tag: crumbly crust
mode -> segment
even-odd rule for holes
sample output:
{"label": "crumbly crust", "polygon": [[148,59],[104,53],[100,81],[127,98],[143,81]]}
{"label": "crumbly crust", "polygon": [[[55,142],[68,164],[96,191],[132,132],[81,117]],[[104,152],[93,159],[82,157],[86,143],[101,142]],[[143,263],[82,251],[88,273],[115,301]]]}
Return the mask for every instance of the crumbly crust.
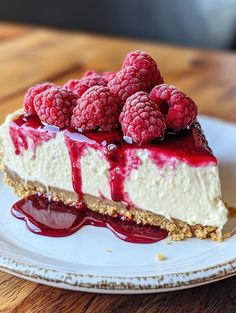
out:
{"label": "crumbly crust", "polygon": [[[182,240],[187,238],[196,237],[200,239],[211,238],[211,239],[221,241],[222,237],[217,227],[212,226],[194,225],[190,225],[185,222],[175,219],[170,220],[160,215],[155,214],[151,212],[142,210],[135,208],[128,210],[120,203],[116,203],[112,201],[85,194],[84,196],[84,200],[89,208],[94,211],[112,216],[124,216],[128,219],[134,220],[138,224],[146,224],[158,226],[167,231],[172,240]],[[74,192],[69,192],[50,187],[46,187],[37,182],[24,181],[17,176],[17,175],[2,167],[5,174],[5,180],[8,185],[12,187],[17,195],[22,198],[39,192],[40,193],[48,194],[55,201],[61,201],[66,204],[71,205],[75,205],[77,200],[77,196]]]}

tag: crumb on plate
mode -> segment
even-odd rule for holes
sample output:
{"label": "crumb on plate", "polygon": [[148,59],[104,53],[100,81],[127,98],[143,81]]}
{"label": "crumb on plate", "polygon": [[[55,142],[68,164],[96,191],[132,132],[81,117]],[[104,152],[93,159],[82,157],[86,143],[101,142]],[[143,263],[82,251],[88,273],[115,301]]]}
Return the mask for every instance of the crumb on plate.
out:
{"label": "crumb on plate", "polygon": [[159,253],[158,252],[155,256],[157,260],[158,261],[162,261],[166,260],[166,256],[162,255],[164,254]]}

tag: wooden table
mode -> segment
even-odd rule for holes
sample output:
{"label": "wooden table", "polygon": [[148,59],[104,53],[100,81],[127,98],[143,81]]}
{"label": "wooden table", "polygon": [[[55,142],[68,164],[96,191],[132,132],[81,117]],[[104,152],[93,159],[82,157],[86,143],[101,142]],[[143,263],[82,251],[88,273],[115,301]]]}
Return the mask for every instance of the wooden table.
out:
{"label": "wooden table", "polygon": [[[73,32],[54,31],[46,29],[0,23],[0,123],[7,114],[21,106],[24,94],[28,87],[42,81],[51,81],[61,84],[72,78],[79,77],[86,69],[94,69],[99,71],[119,69],[124,56],[129,50],[142,49],[150,53],[157,61],[166,82],[177,86],[191,96],[197,103],[201,113],[216,116],[236,122],[236,54],[223,52],[211,52],[194,49],[176,47],[152,43]],[[210,312],[229,313],[236,312],[236,277],[205,286],[182,291],[158,294],[133,296],[111,295],[101,295],[67,291],[40,285],[23,280],[4,273],[0,273],[0,312],[31,312],[92,312],[118,312]]]}

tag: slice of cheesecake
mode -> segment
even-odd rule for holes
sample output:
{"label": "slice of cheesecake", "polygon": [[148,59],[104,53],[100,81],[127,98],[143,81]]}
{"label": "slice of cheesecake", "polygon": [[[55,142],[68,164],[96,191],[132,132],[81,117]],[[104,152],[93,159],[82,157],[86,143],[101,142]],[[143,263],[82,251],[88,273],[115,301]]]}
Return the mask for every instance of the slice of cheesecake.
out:
{"label": "slice of cheesecake", "polygon": [[147,224],[159,226],[167,231],[175,241],[191,237],[221,239],[223,226],[227,218],[227,211],[221,198],[221,194],[217,160],[208,145],[204,135],[198,122],[194,122],[189,129],[182,130],[177,133],[167,132],[164,140],[156,140],[140,144],[130,143],[119,129],[108,131],[80,132],[72,128],[66,128],[62,130],[54,126],[47,126],[35,115],[25,115],[23,111],[18,111],[7,117],[5,122],[0,129],[1,167],[5,174],[6,182],[13,187],[18,196],[23,197],[37,193],[45,194],[56,201],[61,201],[69,205],[75,205],[83,201],[91,210],[112,216],[123,216],[140,224]]}
{"label": "slice of cheesecake", "polygon": [[[0,129],[0,142],[1,166],[8,184],[13,187],[17,195],[23,198],[40,193],[45,201],[40,202],[41,209],[46,201],[46,197],[57,204],[63,202],[64,215],[66,205],[75,211],[87,206],[90,210],[131,222],[128,227],[132,224],[153,225],[163,229],[176,240],[191,237],[221,239],[223,226],[227,219],[227,211],[222,201],[217,161],[209,147],[197,119],[197,107],[193,100],[176,88],[165,84],[156,63],[152,57],[142,51],[135,51],[127,54],[120,72],[100,74],[93,71],[87,71],[81,79],[70,80],[62,87],[49,83],[39,84],[30,88],[24,98],[24,110],[9,115]],[[139,233],[145,228],[139,227]]]}

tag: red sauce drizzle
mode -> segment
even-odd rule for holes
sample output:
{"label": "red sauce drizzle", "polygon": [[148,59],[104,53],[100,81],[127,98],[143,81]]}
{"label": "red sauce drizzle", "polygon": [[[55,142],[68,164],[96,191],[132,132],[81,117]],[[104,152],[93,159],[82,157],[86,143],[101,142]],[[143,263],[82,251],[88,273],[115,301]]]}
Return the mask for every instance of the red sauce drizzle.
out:
{"label": "red sauce drizzle", "polygon": [[[28,116],[22,115],[10,123],[9,131],[15,150],[16,155],[20,155],[23,150],[27,150],[30,148],[32,151],[32,159],[35,155],[36,148],[44,142],[48,142],[48,141],[56,136],[56,133],[60,131],[60,129],[54,126],[44,126],[41,122],[37,116]],[[29,148],[29,137],[31,140],[31,145]]]}
{"label": "red sauce drizzle", "polygon": [[111,217],[94,212],[84,207],[79,209],[74,206],[68,206],[62,203],[50,201],[46,198],[38,195],[34,195],[19,201],[12,206],[12,214],[19,219],[25,220],[27,227],[34,233],[41,235],[53,237],[62,237],[71,235],[80,229],[84,226],[89,225],[99,227],[105,227],[111,230],[118,238],[127,242],[144,244],[157,242],[167,237],[167,232],[155,226],[145,225],[138,225],[132,221],[125,220],[120,217]]}
{"label": "red sauce drizzle", "polygon": [[[72,170],[72,176],[73,186],[81,202],[83,196],[81,170],[80,162],[86,148],[90,147],[100,151],[102,156],[109,162],[109,180],[112,200],[118,202],[123,201],[130,204],[128,196],[124,191],[124,181],[127,176],[129,167],[127,161],[127,157],[129,154],[129,159],[132,158],[132,154],[127,145],[121,145],[122,141],[123,141],[121,132],[114,131],[112,132],[102,132],[80,133],[71,128],[64,131],[66,145],[70,155]],[[130,162],[130,166],[134,166],[138,162]],[[134,161],[137,157],[133,156]]]}

